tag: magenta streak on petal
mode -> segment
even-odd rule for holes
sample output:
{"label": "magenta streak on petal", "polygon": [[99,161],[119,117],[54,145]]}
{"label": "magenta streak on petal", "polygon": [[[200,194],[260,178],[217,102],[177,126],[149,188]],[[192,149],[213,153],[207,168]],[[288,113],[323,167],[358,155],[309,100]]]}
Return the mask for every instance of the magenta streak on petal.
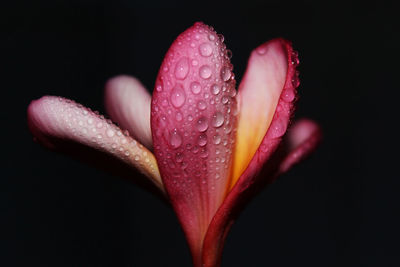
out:
{"label": "magenta streak on petal", "polygon": [[[293,109],[293,103],[296,93],[296,89],[299,84],[296,68],[298,61],[297,54],[292,48],[290,43],[282,39],[273,40],[261,46],[261,47],[277,41],[281,42],[284,49],[284,55],[287,59],[288,67],[287,72],[286,81],[270,126],[262,142],[248,166],[228,195],[212,220],[204,241],[203,254],[203,259],[204,267],[211,267],[218,266],[222,251],[225,238],[228,231],[238,213],[253,195],[253,194],[259,190],[258,186],[262,183],[275,178],[279,164],[266,164],[268,170],[265,176],[258,176],[263,166],[271,157],[276,150],[281,141],[290,121]],[[294,97],[286,97],[289,95]]]}
{"label": "magenta streak on petal", "polygon": [[201,23],[197,23],[177,38],[167,53],[160,69],[153,94],[151,113],[151,123],[155,155],[158,161],[163,181],[173,206],[187,237],[193,256],[195,266],[200,266],[202,241],[210,221],[226,195],[228,186],[236,123],[236,100],[235,81],[225,46],[219,36],[209,27]]}
{"label": "magenta streak on petal", "polygon": [[[163,194],[164,191],[156,162],[151,152],[146,149],[138,142],[129,136],[108,120],[87,108],[70,100],[59,97],[49,96],[45,96],[38,100],[32,101],[28,108],[28,124],[31,131],[37,141],[50,149],[73,155],[73,156],[107,170],[131,179],[136,177],[136,182],[159,194]],[[133,167],[135,167],[150,179],[143,178],[136,175]]]}

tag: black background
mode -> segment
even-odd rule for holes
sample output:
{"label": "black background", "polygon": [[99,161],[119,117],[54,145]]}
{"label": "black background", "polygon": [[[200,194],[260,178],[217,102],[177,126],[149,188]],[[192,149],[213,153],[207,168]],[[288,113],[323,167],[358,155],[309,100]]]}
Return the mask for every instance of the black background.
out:
{"label": "black background", "polygon": [[398,28],[395,5],[342,3],[329,4],[325,2],[299,1],[293,3],[278,1],[211,2],[199,1],[184,5],[174,1],[41,1],[0,3],[1,34],[0,38],[1,118],[0,240],[0,266],[190,266],[190,256],[182,233],[171,209],[149,194],[129,182],[104,173],[67,157],[49,152],[33,142],[26,125],[26,109],[30,101],[47,94],[67,97],[103,113],[103,85],[108,78],[118,74],[129,74],[138,77],[151,90],[163,56],[176,36],[197,21],[203,21],[224,35],[228,47],[232,50],[236,76],[240,82],[250,51],[263,42],[279,36],[292,40],[300,55],[301,87],[296,117],[310,117],[321,123],[325,140],[314,155],[257,196],[236,222],[227,240],[222,266],[400,266],[399,249],[399,209],[398,140],[399,55]]}

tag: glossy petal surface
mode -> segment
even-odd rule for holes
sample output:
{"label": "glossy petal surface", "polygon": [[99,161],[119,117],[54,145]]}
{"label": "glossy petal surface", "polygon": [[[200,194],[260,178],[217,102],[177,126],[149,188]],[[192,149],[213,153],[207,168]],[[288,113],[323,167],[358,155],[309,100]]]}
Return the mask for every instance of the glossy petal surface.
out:
{"label": "glossy petal surface", "polygon": [[203,236],[207,230],[209,223],[226,195],[230,178],[232,153],[234,142],[237,112],[235,94],[235,82],[227,51],[221,38],[209,27],[201,23],[197,23],[180,35],[172,45],[164,59],[156,83],[153,95],[152,104],[151,122],[155,154],[158,161],[164,183],[172,204],[181,222],[195,258],[195,264],[199,264],[199,260]]}
{"label": "glossy petal surface", "polygon": [[106,83],[105,90],[105,105],[107,112],[113,121],[118,123],[121,127],[129,131],[132,136],[149,149],[152,149],[152,139],[150,125],[150,114],[151,96],[141,83],[141,82],[134,78],[129,76],[121,75],[111,79]]}
{"label": "glossy petal surface", "polygon": [[[48,148],[65,152],[71,152],[75,155],[81,158],[79,154],[83,153],[89,162],[91,158],[98,159],[97,156],[105,153],[129,166],[134,166],[145,175],[149,178],[152,183],[161,191],[163,191],[163,187],[156,160],[152,153],[134,139],[125,133],[119,128],[103,117],[82,106],[70,100],[59,97],[45,96],[38,100],[32,102],[28,109],[28,122],[30,130],[37,140],[39,142]],[[87,153],[74,145],[79,144],[85,147],[93,148]]]}

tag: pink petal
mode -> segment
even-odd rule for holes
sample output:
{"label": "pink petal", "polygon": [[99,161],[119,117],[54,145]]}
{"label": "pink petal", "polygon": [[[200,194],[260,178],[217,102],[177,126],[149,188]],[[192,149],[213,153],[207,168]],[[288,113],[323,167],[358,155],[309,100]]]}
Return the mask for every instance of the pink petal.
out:
{"label": "pink petal", "polygon": [[[243,79],[239,87],[238,100],[240,113],[239,111],[237,138],[237,143],[235,148],[233,172],[231,187],[233,187],[252,159],[260,145],[267,131],[270,126],[280,97],[285,84],[288,66],[286,54],[287,52],[285,40],[280,39],[276,39],[262,45],[253,51],[250,57],[247,69]],[[282,135],[285,129],[278,133]],[[294,92],[291,94],[294,99]]]}
{"label": "pink petal", "polygon": [[197,23],[178,37],[167,53],[160,69],[153,94],[151,120],[154,149],[159,165],[163,181],[173,206],[182,225],[190,245],[196,267],[200,265],[201,247],[204,234],[212,217],[226,195],[230,176],[231,157],[235,135],[236,117],[235,82],[227,51],[221,38],[209,27],[201,23]]}
{"label": "pink petal", "polygon": [[135,167],[142,173],[149,178],[147,182],[141,181],[137,181],[146,184],[150,181],[153,187],[155,186],[159,192],[163,192],[163,187],[156,161],[152,153],[135,140],[109,121],[88,109],[70,100],[59,97],[49,96],[44,96],[38,100],[32,101],[28,108],[28,124],[31,131],[37,141],[48,148],[70,154],[86,161],[99,165],[104,168],[115,167],[115,169],[110,170],[120,174],[124,170],[129,170],[130,176],[135,177],[137,176],[131,168]]}
{"label": "pink petal", "polygon": [[[295,69],[298,63],[297,54],[292,48],[290,43],[282,39],[277,39],[269,42],[256,49],[249,61],[247,72],[252,70],[252,64],[256,64],[260,67],[265,67],[269,65],[265,64],[258,64],[259,61],[254,61],[253,57],[258,55],[261,56],[273,46],[275,51],[274,57],[278,58],[283,57],[287,65],[284,85],[280,92],[280,97],[277,103],[273,118],[263,139],[247,167],[236,182],[211,222],[204,241],[203,254],[204,267],[218,266],[225,238],[234,220],[240,211],[251,197],[259,190],[261,184],[274,177],[279,165],[272,162],[266,165],[267,169],[266,172],[267,176],[257,176],[266,162],[274,153],[281,141],[282,137],[286,131],[293,109],[293,100],[295,99],[296,89],[299,84],[297,74]],[[254,94],[258,95],[260,87],[265,88],[264,84],[257,85],[255,83],[253,87],[239,86],[245,90],[254,90]],[[246,101],[251,98],[248,92],[249,97],[242,97],[240,101]],[[266,75],[261,71],[257,69],[257,75]],[[257,81],[263,82],[263,78],[256,78]],[[273,71],[275,69],[266,68],[265,70]],[[258,99],[254,99],[250,104],[253,104]],[[246,75],[243,82],[247,83]],[[283,70],[279,66],[276,70]],[[275,62],[280,62],[276,58]],[[242,106],[247,103],[241,103]]]}
{"label": "pink petal", "polygon": [[279,173],[283,173],[289,170],[292,166],[296,164],[308,156],[312,152],[313,152],[321,140],[322,136],[320,126],[313,121],[307,119],[303,119],[296,122],[290,129],[287,136],[285,137],[287,146],[286,151],[286,155],[280,164]]}
{"label": "pink petal", "polygon": [[123,128],[129,131],[132,136],[149,149],[152,149],[152,140],[150,124],[150,112],[151,96],[139,80],[129,76],[121,75],[111,79],[106,83],[105,90],[105,107],[112,120],[118,123]]}

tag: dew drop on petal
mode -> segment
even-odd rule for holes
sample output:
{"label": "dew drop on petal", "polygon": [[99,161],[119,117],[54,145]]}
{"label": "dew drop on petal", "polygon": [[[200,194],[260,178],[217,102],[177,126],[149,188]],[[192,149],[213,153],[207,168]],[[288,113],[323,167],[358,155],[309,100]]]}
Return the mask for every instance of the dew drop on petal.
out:
{"label": "dew drop on petal", "polygon": [[181,153],[177,153],[175,157],[177,163],[178,162],[179,163],[183,161],[183,154]]}
{"label": "dew drop on petal", "polygon": [[181,146],[182,142],[182,138],[179,133],[178,133],[176,129],[173,131],[172,132],[170,136],[170,141],[169,139],[171,147],[176,149],[177,148]]}
{"label": "dew drop on petal", "polygon": [[185,102],[186,98],[184,90],[181,87],[177,86],[172,90],[170,98],[172,105],[176,108],[180,108]]}
{"label": "dew drop on petal", "polygon": [[212,85],[210,89],[211,89],[211,93],[215,95],[216,95],[220,92],[220,88],[221,89],[219,85],[215,84],[213,85]]}
{"label": "dew drop on petal", "polygon": [[202,56],[206,57],[211,56],[212,52],[213,52],[212,50],[212,46],[207,42],[203,43],[199,46],[199,51]]}
{"label": "dew drop on petal", "polygon": [[176,112],[176,117],[175,117],[177,121],[181,121],[183,118],[182,114],[179,112],[177,114]]}
{"label": "dew drop on petal", "polygon": [[109,138],[110,136],[110,138],[114,136],[115,134],[115,133],[112,129],[108,129],[106,133]]}
{"label": "dew drop on petal", "polygon": [[284,91],[282,93],[282,99],[286,102],[290,102],[294,100],[295,96],[294,91],[292,89],[288,88],[289,89],[284,89]]}
{"label": "dew drop on petal", "polygon": [[208,123],[206,118],[204,117],[202,117],[197,120],[197,124],[196,127],[199,132],[203,132],[207,130],[208,128]]}
{"label": "dew drop on petal", "polygon": [[201,90],[201,86],[199,82],[194,81],[194,83],[193,81],[190,85],[191,91],[195,94],[199,94]]}
{"label": "dew drop on petal", "polygon": [[279,118],[278,118],[274,120],[273,121],[271,127],[271,137],[274,138],[278,138],[282,136],[283,136],[286,131],[287,127],[287,125],[283,119]]}
{"label": "dew drop on petal", "polygon": [[188,74],[189,70],[189,62],[187,57],[182,57],[178,62],[175,67],[175,77],[178,79],[182,80],[186,78]]}
{"label": "dew drop on petal", "polygon": [[221,140],[221,136],[217,134],[213,136],[213,143],[216,145],[220,144]]}
{"label": "dew drop on petal", "polygon": [[200,136],[199,134],[198,141],[198,145],[201,146],[201,147],[206,145],[207,143],[207,135],[205,134],[201,134]]}
{"label": "dew drop on petal", "polygon": [[205,110],[207,107],[207,105],[205,101],[201,100],[199,100],[197,104],[197,106],[199,109],[200,110]]}
{"label": "dew drop on petal", "polygon": [[231,78],[231,71],[229,67],[223,67],[221,70],[221,79],[226,82],[227,81]]}
{"label": "dew drop on petal", "polygon": [[212,126],[217,127],[215,128],[222,126],[222,125],[224,122],[224,115],[220,112],[218,111],[214,113],[212,117]]}
{"label": "dew drop on petal", "polygon": [[210,66],[206,65],[203,65],[199,70],[199,74],[201,78],[206,79],[210,78],[212,74],[212,70],[211,70]]}

